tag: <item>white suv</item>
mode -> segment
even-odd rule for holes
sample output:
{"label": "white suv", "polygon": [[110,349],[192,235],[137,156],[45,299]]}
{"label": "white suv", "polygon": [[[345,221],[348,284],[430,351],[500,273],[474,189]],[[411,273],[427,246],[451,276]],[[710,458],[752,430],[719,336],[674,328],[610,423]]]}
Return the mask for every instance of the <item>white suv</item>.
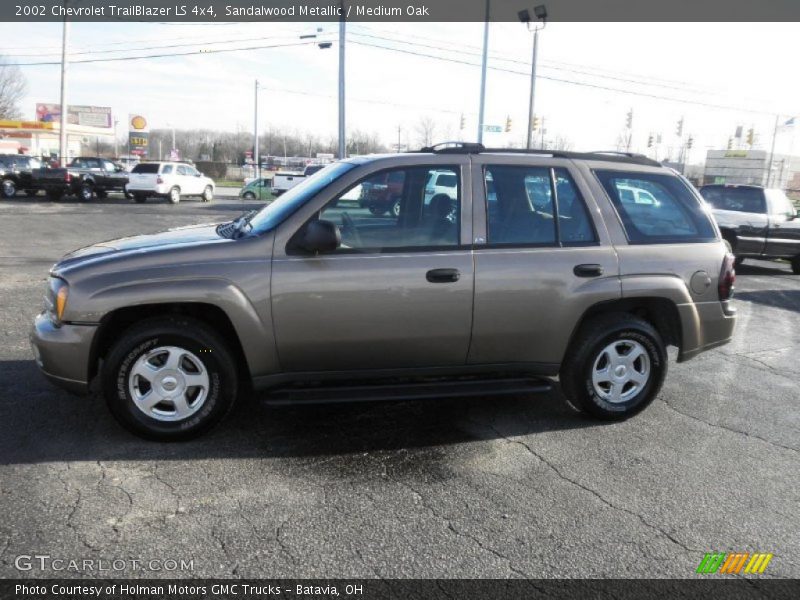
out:
{"label": "white suv", "polygon": [[210,202],[213,198],[215,186],[213,180],[205,176],[189,164],[177,162],[148,162],[136,165],[131,172],[126,192],[137,202],[142,203],[149,197],[155,196],[168,198],[171,203],[177,204],[183,196],[198,196],[205,202]]}

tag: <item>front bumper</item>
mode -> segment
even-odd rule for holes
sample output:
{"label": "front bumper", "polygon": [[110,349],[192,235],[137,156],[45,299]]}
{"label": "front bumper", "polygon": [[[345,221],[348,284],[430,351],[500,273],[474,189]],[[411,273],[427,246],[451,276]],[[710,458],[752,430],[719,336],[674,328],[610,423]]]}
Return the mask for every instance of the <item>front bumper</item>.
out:
{"label": "front bumper", "polygon": [[89,390],[89,363],[92,344],[98,325],[79,325],[63,324],[59,327],[55,326],[45,313],[36,317],[30,335],[30,340],[37,365],[45,376],[54,384],[75,393],[84,394]]}

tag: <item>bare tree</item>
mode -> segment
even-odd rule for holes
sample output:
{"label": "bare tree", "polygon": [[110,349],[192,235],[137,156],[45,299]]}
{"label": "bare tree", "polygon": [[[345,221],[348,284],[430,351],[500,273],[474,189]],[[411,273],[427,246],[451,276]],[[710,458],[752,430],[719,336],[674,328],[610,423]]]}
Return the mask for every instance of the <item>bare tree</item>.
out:
{"label": "bare tree", "polygon": [[21,113],[19,105],[27,90],[27,83],[19,67],[12,65],[4,64],[4,59],[0,55],[0,119],[17,119],[21,117]]}
{"label": "bare tree", "polygon": [[420,118],[415,127],[418,141],[422,146],[430,146],[433,142],[436,132],[436,122],[431,116],[424,116]]}

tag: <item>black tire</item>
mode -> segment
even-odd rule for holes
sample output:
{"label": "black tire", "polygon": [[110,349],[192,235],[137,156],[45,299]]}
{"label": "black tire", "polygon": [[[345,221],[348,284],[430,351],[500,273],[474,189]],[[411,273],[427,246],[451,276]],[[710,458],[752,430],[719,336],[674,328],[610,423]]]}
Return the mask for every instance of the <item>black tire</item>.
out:
{"label": "black tire", "polygon": [[180,188],[177,186],[173,186],[170,190],[167,196],[168,201],[172,204],[178,204],[181,198],[180,193]]}
{"label": "black tire", "polygon": [[47,196],[50,201],[56,202],[60,201],[63,195],[61,191],[52,191],[52,190],[47,192]]}
{"label": "black tire", "polygon": [[132,196],[133,200],[137,203],[145,203],[147,199],[147,196],[143,194],[132,194]]}
{"label": "black tire", "polygon": [[[578,409],[596,418],[607,420],[623,420],[636,414],[652,402],[660,390],[667,372],[667,356],[665,347],[660,335],[650,323],[627,313],[613,313],[597,317],[585,323],[571,344],[561,369],[560,376],[561,387],[568,400]],[[596,364],[602,364],[603,350],[618,341],[623,348],[626,343],[635,343],[646,352],[649,365],[649,376],[640,389],[624,401],[612,402],[602,396],[593,383],[593,370]],[[631,387],[628,392],[636,391]]]}
{"label": "black tire", "polygon": [[791,261],[791,265],[792,271],[795,274],[800,275],[800,255],[794,257]]}
{"label": "black tire", "polygon": [[0,195],[5,199],[12,199],[16,196],[17,190],[16,182],[13,179],[7,178],[0,181]]}
{"label": "black tire", "polygon": [[95,193],[97,198],[100,199],[104,199],[108,197],[108,192],[105,190],[96,190]]}
{"label": "black tire", "polygon": [[82,201],[86,202],[91,201],[94,197],[94,189],[92,185],[88,182],[82,184],[79,190],[78,194],[78,198]]}
{"label": "black tire", "polygon": [[[218,423],[231,411],[237,397],[238,385],[236,369],[228,347],[218,334],[202,322],[192,318],[177,316],[150,319],[136,325],[127,330],[109,352],[103,364],[102,379],[103,392],[112,414],[126,429],[144,438],[162,441],[177,441],[192,438],[205,432]],[[131,373],[137,361],[147,353],[161,347],[175,347],[188,351],[201,362],[208,375],[209,388],[204,399],[193,414],[182,420],[164,421],[147,414],[135,404],[131,391]]]}
{"label": "black tire", "polygon": [[245,192],[242,197],[247,200],[255,200],[256,197],[254,193],[252,192]]}
{"label": "black tire", "polygon": [[206,203],[212,202],[213,198],[213,191],[212,186],[208,185],[210,186],[206,186],[201,196],[201,200]]}

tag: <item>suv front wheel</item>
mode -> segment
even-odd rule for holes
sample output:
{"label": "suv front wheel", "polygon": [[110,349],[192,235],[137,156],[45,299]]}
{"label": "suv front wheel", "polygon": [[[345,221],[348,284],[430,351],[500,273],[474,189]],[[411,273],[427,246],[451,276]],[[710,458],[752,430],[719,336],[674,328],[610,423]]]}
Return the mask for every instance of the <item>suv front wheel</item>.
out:
{"label": "suv front wheel", "polygon": [[597,418],[608,420],[623,420],[641,411],[656,397],[663,383],[667,369],[667,356],[665,347],[660,335],[652,325],[643,319],[624,313],[606,315],[593,319],[583,326],[572,346],[572,354],[565,360],[560,373],[561,387],[569,401],[577,408]]}
{"label": "suv front wheel", "polygon": [[103,365],[102,381],[104,394],[112,414],[125,428],[145,438],[166,441],[186,439],[199,435],[221,421],[232,408],[237,394],[237,376],[233,360],[225,343],[217,334],[203,323],[192,318],[174,317],[151,319],[129,329],[111,349]]}

